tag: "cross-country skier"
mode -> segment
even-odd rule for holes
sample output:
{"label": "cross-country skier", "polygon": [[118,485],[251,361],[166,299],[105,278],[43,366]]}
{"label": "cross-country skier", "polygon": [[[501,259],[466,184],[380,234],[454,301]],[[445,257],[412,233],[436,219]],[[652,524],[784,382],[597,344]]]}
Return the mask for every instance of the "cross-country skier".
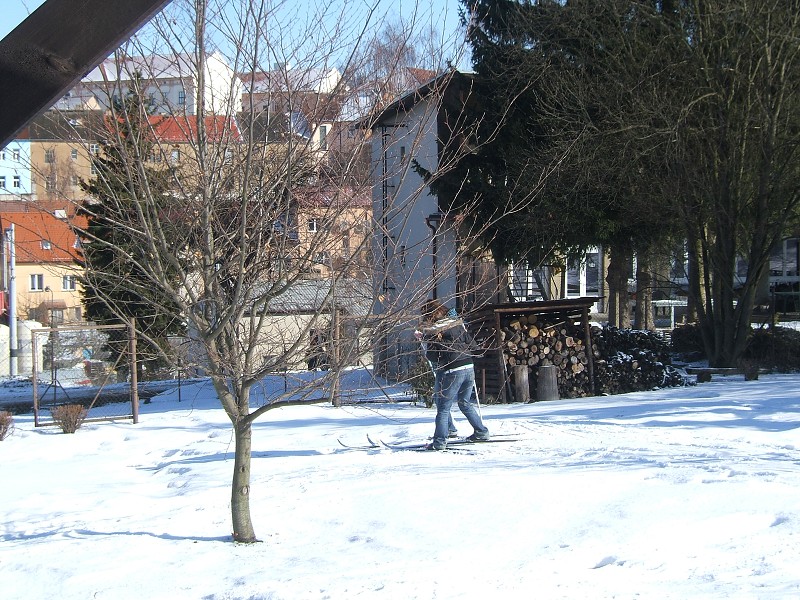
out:
{"label": "cross-country skier", "polygon": [[460,318],[448,318],[448,309],[436,299],[426,301],[422,308],[423,323],[420,330],[414,333],[426,346],[426,357],[432,364],[435,371],[436,384],[434,392],[434,400],[437,410],[433,440],[429,446],[430,450],[442,450],[446,448],[449,431],[450,413],[452,405],[456,403],[475,431],[467,439],[471,441],[485,441],[489,439],[489,430],[483,423],[477,408],[477,398],[473,399],[473,392],[475,384],[474,364],[470,349],[473,344]]}

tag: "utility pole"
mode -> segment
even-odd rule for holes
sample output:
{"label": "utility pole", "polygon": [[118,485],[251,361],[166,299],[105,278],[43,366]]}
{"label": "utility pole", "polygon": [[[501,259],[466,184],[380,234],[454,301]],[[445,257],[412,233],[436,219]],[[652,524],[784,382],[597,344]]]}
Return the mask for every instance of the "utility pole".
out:
{"label": "utility pole", "polygon": [[15,226],[13,222],[5,232],[9,250],[8,281],[8,294],[9,298],[8,309],[9,341],[9,373],[11,377],[15,377],[18,373],[18,344],[16,308],[16,276],[15,271],[16,267],[15,263],[16,259],[15,240]]}

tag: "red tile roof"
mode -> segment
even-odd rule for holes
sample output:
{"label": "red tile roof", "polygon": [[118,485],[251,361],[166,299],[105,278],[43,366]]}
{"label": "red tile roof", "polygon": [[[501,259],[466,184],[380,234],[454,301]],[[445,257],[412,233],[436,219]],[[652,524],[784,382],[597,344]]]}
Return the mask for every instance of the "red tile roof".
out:
{"label": "red tile roof", "polygon": [[[168,116],[150,116],[149,121],[158,140],[165,142],[184,143],[192,141],[196,138],[197,130],[197,118],[194,114],[186,117]],[[225,116],[209,116],[204,118],[208,142],[219,142],[227,139],[233,142],[240,142],[242,138],[236,120]]]}
{"label": "red tile roof", "polygon": [[[35,263],[33,264],[75,262],[80,256],[79,250],[75,247],[76,235],[70,226],[69,221],[80,227],[86,227],[86,221],[84,217],[69,216],[69,220],[55,217],[52,213],[31,207],[26,212],[15,212],[3,209],[0,205],[0,225],[4,231],[13,223],[15,227],[15,239],[16,261],[20,263]],[[43,241],[51,243],[49,249],[43,248]]]}

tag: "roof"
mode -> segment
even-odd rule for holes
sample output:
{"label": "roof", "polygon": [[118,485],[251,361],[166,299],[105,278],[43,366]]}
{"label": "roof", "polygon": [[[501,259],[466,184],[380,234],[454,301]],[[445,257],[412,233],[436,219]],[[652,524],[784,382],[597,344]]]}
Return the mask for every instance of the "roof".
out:
{"label": "roof", "polygon": [[[192,141],[196,137],[198,120],[194,114],[187,116],[150,116],[149,121],[158,140],[164,142],[184,143]],[[207,116],[204,120],[207,138],[209,142],[217,142],[227,140],[239,142],[242,138],[237,121],[233,118],[222,116]]]}
{"label": "roof", "polygon": [[100,83],[120,81],[129,81],[134,73],[139,72],[145,80],[156,79],[176,79],[193,77],[196,69],[192,67],[192,59],[188,54],[160,55],[137,56],[130,56],[118,61],[116,57],[109,57],[82,78],[81,83]]}
{"label": "roof", "polygon": [[[311,279],[309,280],[299,280],[291,284],[286,291],[269,300],[268,305],[268,313],[282,314],[309,313],[320,312],[331,289],[333,279]],[[372,283],[352,278],[336,280],[335,287],[333,293],[335,305],[349,315],[358,316],[366,316],[370,314],[372,298]],[[273,284],[266,284],[262,289],[266,292]]]}
{"label": "roof", "polygon": [[455,81],[464,82],[471,82],[474,78],[474,74],[468,74],[455,70],[450,70],[404,95],[386,107],[376,116],[369,117],[355,124],[356,127],[366,128],[370,129],[378,126],[383,122],[402,113],[407,113],[416,105],[436,93],[445,93],[450,92],[452,88],[451,84]]}
{"label": "roof", "polygon": [[372,208],[371,188],[367,187],[360,189],[356,189],[348,187],[340,188],[334,186],[328,187],[320,187],[306,186],[292,190],[292,197],[304,208],[325,208],[329,207],[340,208],[352,208],[365,207]]}
{"label": "roof", "polygon": [[34,118],[27,130],[29,140],[35,140],[84,142],[98,139],[103,123],[103,112],[84,110],[67,111],[49,110]]}
{"label": "roof", "polygon": [[[69,222],[79,227],[86,227],[86,219],[68,213],[68,218],[58,218],[51,212],[28,206],[28,210],[17,212],[0,205],[0,226],[4,231],[13,223],[15,227],[15,239],[16,261],[20,263],[75,263],[81,255],[76,247],[76,235]],[[49,247],[42,242],[49,242]]]}
{"label": "roof", "polygon": [[335,89],[341,79],[341,74],[337,68],[318,68],[302,69],[288,67],[274,70],[239,74],[239,77],[244,85],[244,92],[254,94],[280,91],[330,93]]}

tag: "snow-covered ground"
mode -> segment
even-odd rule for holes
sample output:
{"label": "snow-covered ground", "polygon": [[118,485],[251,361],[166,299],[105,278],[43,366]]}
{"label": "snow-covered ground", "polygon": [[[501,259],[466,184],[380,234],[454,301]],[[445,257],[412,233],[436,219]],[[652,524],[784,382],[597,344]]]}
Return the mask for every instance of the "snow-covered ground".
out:
{"label": "snow-covered ground", "polygon": [[[142,406],[140,422],[88,423],[73,436],[48,428],[33,429],[31,415],[17,415],[14,435],[0,443],[0,511],[3,521],[0,548],[0,597],[6,599],[272,599],[363,599],[740,598],[800,598],[800,375],[769,375],[748,383],[741,376],[717,377],[709,384],[626,395],[535,404],[484,406],[483,415],[493,433],[517,434],[519,442],[469,446],[465,452],[397,452],[386,449],[348,450],[337,443],[364,444],[367,435],[387,441],[424,439],[432,433],[433,410],[407,403],[376,403],[335,408],[323,404],[274,410],[256,423],[253,442],[252,514],[262,544],[231,544],[229,503],[233,448],[230,425],[206,382],[183,387],[181,397],[167,393]],[[460,413],[456,418],[462,434],[471,433]]]}

